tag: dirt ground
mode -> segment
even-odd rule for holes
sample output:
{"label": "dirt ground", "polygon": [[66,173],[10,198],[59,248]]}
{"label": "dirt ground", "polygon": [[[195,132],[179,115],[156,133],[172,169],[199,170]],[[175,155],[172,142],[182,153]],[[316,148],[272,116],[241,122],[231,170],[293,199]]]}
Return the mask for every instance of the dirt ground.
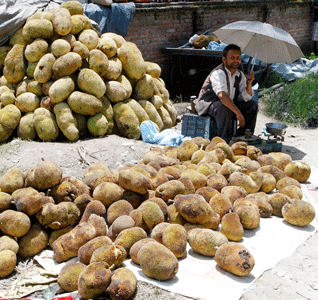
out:
{"label": "dirt ground", "polygon": [[[118,168],[128,163],[136,163],[141,159],[143,154],[149,151],[154,145],[146,144],[141,141],[130,140],[114,135],[106,137],[82,140],[73,143],[65,142],[50,143],[46,142],[23,141],[18,139],[14,139],[8,143],[0,145],[0,175],[13,166],[25,171],[34,166],[42,160],[49,160],[55,162],[62,167],[64,176],[73,176],[81,179],[86,168],[93,163],[102,162],[111,168]],[[242,295],[241,299],[248,300],[259,299],[318,299],[318,254],[317,250],[318,236],[316,232],[309,240],[302,244],[292,256],[282,261],[274,268],[267,271],[255,281],[251,288]],[[294,160],[301,160],[309,164],[315,173],[318,169],[318,158],[317,154],[318,144],[318,129],[310,130],[292,126],[288,126],[285,136],[282,151],[291,155]],[[139,300],[144,299],[169,299],[173,300],[190,299],[181,295],[170,293],[145,282],[139,282],[137,292],[133,299]],[[266,123],[274,120],[264,115],[260,109],[255,135],[260,134]],[[179,103],[175,105],[180,115],[184,114],[189,103]],[[318,182],[309,182],[313,191],[317,188]],[[43,294],[38,293],[31,296],[42,299]],[[181,122],[174,128],[181,131]]]}

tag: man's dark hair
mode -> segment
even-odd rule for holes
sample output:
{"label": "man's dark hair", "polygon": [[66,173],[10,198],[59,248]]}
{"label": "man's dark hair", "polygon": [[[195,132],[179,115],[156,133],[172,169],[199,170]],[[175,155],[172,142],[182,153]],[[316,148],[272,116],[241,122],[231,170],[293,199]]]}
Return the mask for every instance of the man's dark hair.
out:
{"label": "man's dark hair", "polygon": [[227,55],[230,50],[237,50],[241,52],[241,51],[240,47],[235,44],[230,44],[228,45],[224,48],[222,56],[226,58]]}

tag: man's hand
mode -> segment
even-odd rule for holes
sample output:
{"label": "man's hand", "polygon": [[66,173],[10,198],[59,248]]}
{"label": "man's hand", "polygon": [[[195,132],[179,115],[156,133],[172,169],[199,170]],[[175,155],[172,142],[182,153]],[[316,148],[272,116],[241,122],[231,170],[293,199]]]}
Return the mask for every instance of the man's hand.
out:
{"label": "man's hand", "polygon": [[248,75],[246,75],[246,90],[248,94],[252,96],[253,95],[252,86],[252,82],[253,82],[255,78],[254,73],[254,71],[250,71]]}
{"label": "man's hand", "polygon": [[245,125],[245,120],[242,114],[240,113],[242,112],[240,112],[236,114],[236,117],[238,121],[238,126],[240,127],[244,127]]}
{"label": "man's hand", "polygon": [[218,95],[218,96],[223,104],[224,105],[227,107],[235,114],[238,121],[238,126],[240,127],[244,127],[245,125],[245,120],[241,112],[240,111],[229,97],[225,92],[220,92]]}
{"label": "man's hand", "polygon": [[247,83],[248,85],[248,83],[252,83],[253,82],[255,78],[254,73],[254,71],[250,71],[246,77]]}

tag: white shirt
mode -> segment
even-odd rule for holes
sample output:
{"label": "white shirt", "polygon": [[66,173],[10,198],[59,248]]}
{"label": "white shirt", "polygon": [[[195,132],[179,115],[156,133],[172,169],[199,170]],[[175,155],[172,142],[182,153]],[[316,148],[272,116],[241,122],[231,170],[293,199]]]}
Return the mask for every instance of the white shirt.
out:
{"label": "white shirt", "polygon": [[[216,94],[217,95],[221,92],[225,92],[230,98],[233,102],[233,100],[235,96],[235,89],[234,87],[235,77],[240,75],[240,73],[237,69],[232,76],[231,73],[225,66],[225,69],[228,75],[229,81],[230,91],[228,91],[226,76],[223,70],[220,69],[213,72],[210,77],[211,82],[213,90]],[[247,101],[251,100],[252,96],[247,93],[246,88],[246,77],[242,74],[242,78],[239,84],[239,97],[245,101]]]}

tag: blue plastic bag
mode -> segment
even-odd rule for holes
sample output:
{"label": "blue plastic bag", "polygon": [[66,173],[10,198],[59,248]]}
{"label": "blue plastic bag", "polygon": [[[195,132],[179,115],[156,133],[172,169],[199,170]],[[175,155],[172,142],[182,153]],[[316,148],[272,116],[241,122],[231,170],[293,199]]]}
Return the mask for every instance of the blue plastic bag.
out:
{"label": "blue plastic bag", "polygon": [[141,134],[142,140],[147,143],[153,144],[166,145],[177,146],[181,145],[182,142],[186,140],[191,140],[191,137],[186,137],[172,129],[166,129],[160,132],[158,130],[155,126],[153,122],[149,120],[150,121],[145,121],[140,124]]}

